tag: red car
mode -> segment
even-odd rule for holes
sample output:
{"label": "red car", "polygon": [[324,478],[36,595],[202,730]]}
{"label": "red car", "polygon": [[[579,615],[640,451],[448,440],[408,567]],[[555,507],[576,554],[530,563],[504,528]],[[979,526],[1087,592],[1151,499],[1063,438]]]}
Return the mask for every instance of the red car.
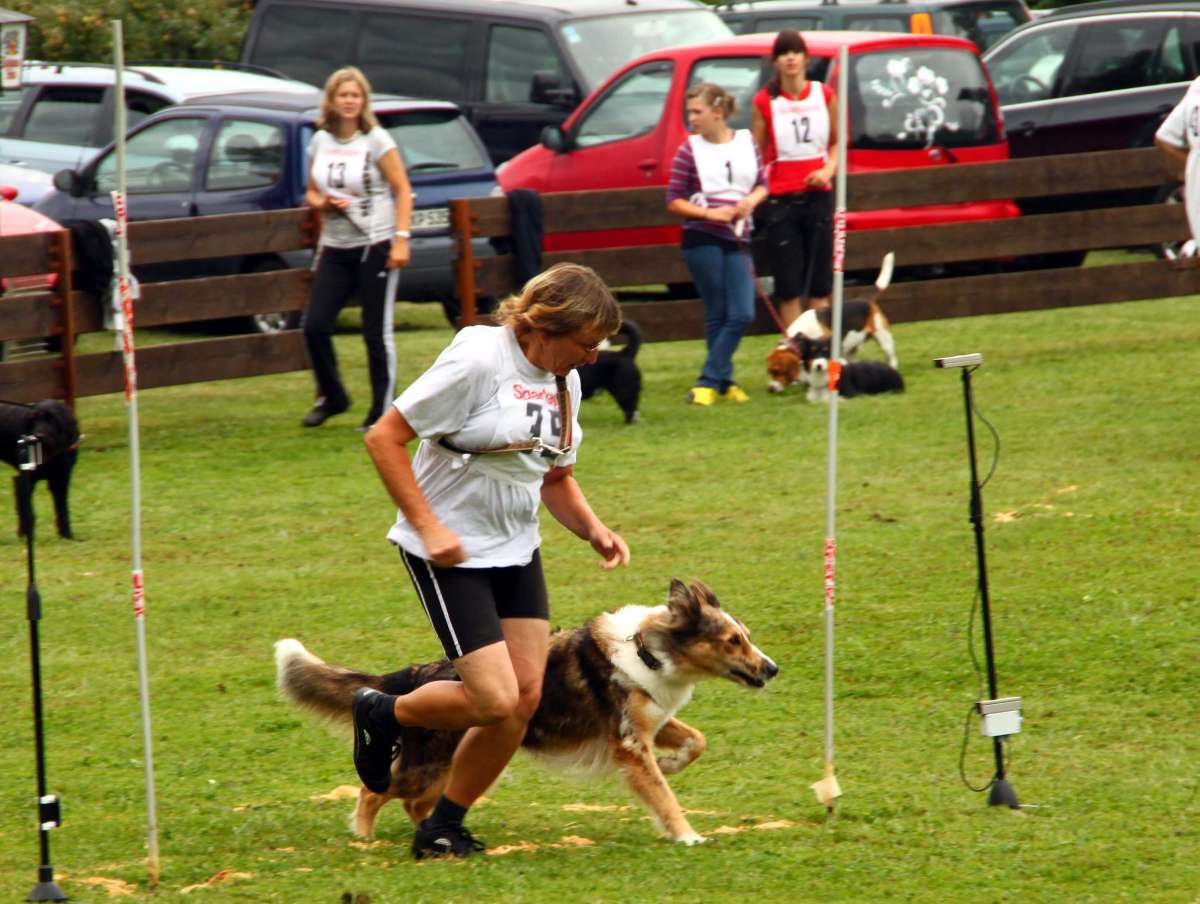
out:
{"label": "red car", "polygon": [[[623,67],[583,101],[561,127],[546,127],[541,141],[502,166],[497,177],[505,192],[522,187],[543,192],[626,188],[666,184],[674,154],[687,134],[684,94],[689,84],[713,81],[737,96],[741,112],[730,121],[735,128],[748,126],[752,97],[772,74],[768,57],[775,34],[760,34],[650,52]],[[856,172],[1009,159],[1008,148],[995,91],[975,45],[964,39],[945,36],[886,33],[817,31],[804,33],[810,56],[809,77],[837,87],[837,50],[849,48],[848,171]],[[998,200],[848,213],[848,229],[860,229],[1009,218],[1020,214],[1012,201]],[[569,250],[672,242],[678,239],[678,227],[547,235],[546,250]]]}
{"label": "red car", "polygon": [[[0,237],[4,237],[35,233],[60,231],[63,227],[53,220],[16,202],[18,195],[16,188],[4,183],[0,188]],[[0,277],[0,295],[11,292],[35,290],[40,291],[53,286],[57,279],[56,273],[8,278]]]}

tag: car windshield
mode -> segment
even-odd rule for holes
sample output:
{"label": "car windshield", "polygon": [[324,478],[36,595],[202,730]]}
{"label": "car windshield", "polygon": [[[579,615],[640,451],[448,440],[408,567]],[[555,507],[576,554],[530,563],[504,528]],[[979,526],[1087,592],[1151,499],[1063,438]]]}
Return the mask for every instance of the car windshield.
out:
{"label": "car windshield", "polygon": [[457,110],[414,110],[404,112],[376,113],[381,125],[395,140],[409,173],[475,169],[488,167],[489,163],[468,130],[467,125]]}
{"label": "car windshield", "polygon": [[[734,128],[749,128],[751,120],[751,108],[755,94],[770,78],[774,70],[769,60],[760,54],[748,57],[717,57],[696,61],[689,76],[688,86],[706,82],[719,85],[734,96],[737,102],[737,111],[729,120],[729,125]],[[824,81],[831,61],[827,57],[812,56],[809,60],[806,77],[814,81]],[[686,103],[680,112],[686,124]]]}
{"label": "car windshield", "polygon": [[996,118],[986,77],[977,57],[969,52],[947,48],[893,49],[855,55],[851,62],[850,117],[851,144],[854,148],[891,150],[973,146],[998,142]]}
{"label": "car windshield", "polygon": [[683,10],[670,12],[627,13],[620,15],[575,20],[559,27],[565,43],[586,83],[586,91],[592,90],[617,69],[645,53],[675,45],[699,43],[729,37],[732,33],[726,24],[711,10]]}

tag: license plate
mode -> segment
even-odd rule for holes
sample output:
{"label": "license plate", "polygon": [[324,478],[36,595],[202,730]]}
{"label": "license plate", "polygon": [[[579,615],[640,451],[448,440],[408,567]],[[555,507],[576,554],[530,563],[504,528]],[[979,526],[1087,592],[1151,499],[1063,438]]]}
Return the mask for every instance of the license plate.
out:
{"label": "license plate", "polygon": [[419,231],[426,232],[430,231],[447,230],[450,224],[449,211],[447,207],[435,208],[417,209],[412,212],[411,228],[414,232]]}

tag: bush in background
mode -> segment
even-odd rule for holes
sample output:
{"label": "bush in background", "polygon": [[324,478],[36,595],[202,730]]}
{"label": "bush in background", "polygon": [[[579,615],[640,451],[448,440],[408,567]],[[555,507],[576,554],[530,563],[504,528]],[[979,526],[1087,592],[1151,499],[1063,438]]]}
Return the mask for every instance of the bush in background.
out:
{"label": "bush in background", "polygon": [[131,60],[146,59],[237,60],[253,7],[251,0],[4,0],[3,6],[33,16],[25,58],[60,61],[112,61],[111,19],[121,19],[124,24],[125,58]]}

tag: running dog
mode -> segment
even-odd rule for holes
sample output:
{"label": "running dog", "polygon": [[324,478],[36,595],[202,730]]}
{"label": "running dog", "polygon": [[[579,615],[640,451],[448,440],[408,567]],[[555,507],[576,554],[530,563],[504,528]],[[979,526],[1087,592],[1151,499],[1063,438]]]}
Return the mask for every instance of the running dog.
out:
{"label": "running dog", "polygon": [[[760,688],[779,671],[775,663],[751,642],[747,626],[721,608],[716,596],[703,582],[672,580],[666,605],[631,605],[597,616],[577,629],[556,631],[551,637],[541,702],[528,727],[522,746],[556,765],[592,773],[617,768],[634,794],[645,804],[661,828],[673,841],[689,845],[706,841],[691,826],[663,776],[680,772],[705,751],[705,735],[674,717],[703,678],[724,678],[746,687]],[[287,699],[317,714],[349,726],[353,692],[365,686],[393,694],[404,694],[432,680],[459,680],[447,659],[380,676],[325,664],[292,638],[275,643],[278,687]],[[406,727],[401,735],[402,753],[392,764],[392,786],[382,795],[361,786],[350,827],[359,836],[372,837],[380,807],[399,798],[415,826],[429,813],[447,781],[452,755],[463,732]]]}
{"label": "running dog", "polygon": [[596,362],[577,368],[580,379],[583,399],[590,399],[597,391],[608,390],[624,414],[626,423],[631,424],[637,420],[642,383],[642,376],[635,359],[642,342],[642,335],[639,327],[631,321],[624,320],[616,335],[624,337],[624,345],[616,350],[603,343]]}
{"label": "running dog", "polygon": [[[15,468],[19,467],[18,441],[25,436],[35,436],[41,445],[42,462],[32,473],[32,483],[45,479],[53,497],[57,531],[62,538],[72,539],[68,500],[69,482],[77,457],[81,437],[76,417],[67,405],[58,400],[44,400],[33,405],[0,401],[0,458]],[[18,536],[25,536],[29,526],[19,520]],[[14,480],[16,494],[22,493],[22,481]],[[18,511],[22,510],[21,501],[18,497]]]}

